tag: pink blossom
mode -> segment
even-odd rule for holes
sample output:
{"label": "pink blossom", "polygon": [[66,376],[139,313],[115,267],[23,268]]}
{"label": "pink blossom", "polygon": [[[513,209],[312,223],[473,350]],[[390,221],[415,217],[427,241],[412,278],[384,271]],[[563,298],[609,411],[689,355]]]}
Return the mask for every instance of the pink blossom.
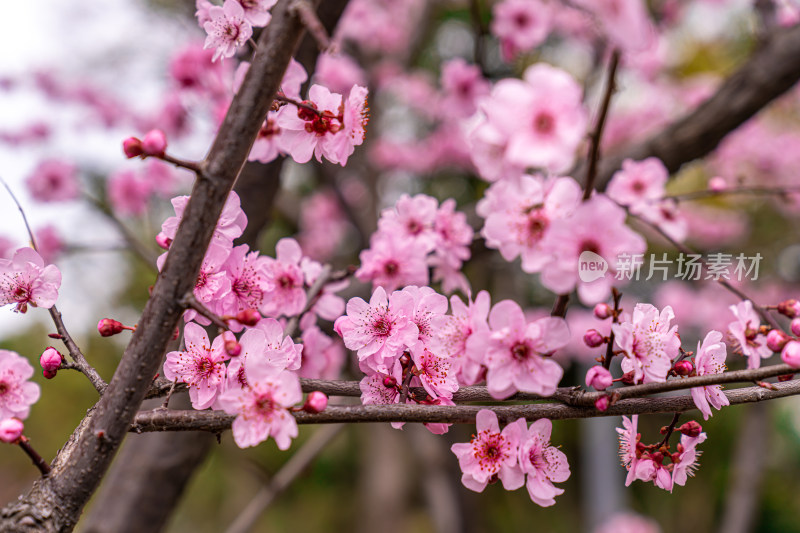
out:
{"label": "pink blossom", "polygon": [[743,355],[748,357],[748,369],[760,368],[761,358],[767,359],[773,355],[766,342],[766,336],[758,332],[760,325],[760,317],[754,309],[751,300],[745,300],[729,307],[737,320],[728,324],[729,331],[736,343],[737,350]]}
{"label": "pink blossom", "polygon": [[494,87],[490,96],[484,100],[480,107],[486,115],[488,124],[500,134],[500,138],[508,139],[503,155],[510,163],[524,167],[541,167],[553,172],[563,172],[571,166],[577,147],[584,137],[588,120],[586,111],[582,104],[582,91],[580,86],[567,72],[542,63],[537,63],[526,70],[522,80],[507,78],[500,81]]}
{"label": "pink blossom", "polygon": [[552,8],[550,4],[536,0],[504,0],[494,6],[491,30],[500,40],[503,59],[510,62],[518,53],[530,51],[545,40],[551,28],[552,22]]}
{"label": "pink blossom", "polygon": [[648,455],[643,455],[636,449],[641,436],[637,433],[638,415],[634,415],[630,418],[623,416],[623,429],[617,428],[619,435],[619,450],[622,463],[628,471],[625,485],[629,486],[634,480],[653,481],[664,490],[671,490],[672,482],[670,473]]}
{"label": "pink blossom", "polygon": [[549,419],[543,418],[535,421],[521,437],[521,441],[519,449],[519,463],[523,471],[527,476],[526,486],[532,501],[541,506],[546,507],[555,505],[554,497],[564,493],[563,489],[557,488],[552,484],[566,481],[570,475],[570,471],[566,455],[556,447],[550,445],[552,423]]}
{"label": "pink blossom", "polygon": [[408,286],[401,291],[410,295],[413,300],[413,309],[409,318],[418,327],[418,342],[427,347],[430,344],[431,340],[443,327],[447,320],[444,316],[448,308],[447,298],[444,296],[435,292],[432,288],[425,286],[421,287],[413,286]]}
{"label": "pink blossom", "polygon": [[260,129],[248,156],[248,161],[258,161],[262,163],[268,163],[276,159],[281,152],[279,145],[279,137],[281,130],[276,123],[276,114],[271,111]]}
{"label": "pink blossom", "polygon": [[266,318],[261,320],[252,330],[259,331],[263,333],[265,337],[266,360],[272,365],[282,369],[286,369],[294,371],[299,369],[301,365],[301,356],[303,348],[301,344],[296,344],[290,336],[284,336],[284,329],[277,320],[270,318]]}
{"label": "pink blossom", "polygon": [[702,453],[696,450],[697,445],[705,441],[707,437],[706,433],[702,432],[696,437],[690,437],[682,434],[680,443],[678,446],[678,460],[674,462],[672,474],[672,486],[677,485],[684,486],[689,476],[693,476],[698,464],[697,460]]}
{"label": "pink blossom", "polygon": [[604,390],[612,385],[612,376],[610,372],[602,366],[596,365],[590,368],[586,375],[585,382],[587,387],[592,387],[598,390]]}
{"label": "pink blossom", "polygon": [[337,93],[344,93],[349,91],[354,85],[363,86],[367,86],[367,78],[365,72],[351,56],[343,53],[321,53],[316,64],[315,81]]}
{"label": "pink blossom", "polygon": [[26,313],[28,305],[49,309],[56,303],[61,282],[61,273],[55,265],[45,265],[44,261],[34,249],[23,247],[16,250],[12,259],[0,259],[0,305],[16,304],[15,312]]}
{"label": "pink blossom", "polygon": [[133,171],[129,170],[125,170],[114,173],[109,177],[107,191],[109,201],[116,214],[123,216],[140,216],[144,214],[147,208],[147,204],[153,192],[153,187],[151,182],[142,178]]}
{"label": "pink blossom", "polygon": [[[259,255],[257,251],[249,252],[248,245],[239,245],[233,249],[222,267],[230,282],[230,292],[217,302],[216,309],[218,315],[235,315],[240,311],[247,309],[261,309],[265,304],[265,296],[272,288],[266,269],[266,258]],[[231,329],[238,332],[242,327],[235,321],[231,321]]]}
{"label": "pink blossom", "polygon": [[476,434],[470,443],[456,443],[451,446],[451,450],[458,458],[462,474],[462,483],[469,489],[481,493],[488,483],[497,475],[506,490],[515,490],[524,484],[524,475],[517,459],[520,441],[527,429],[525,419],[520,419],[508,425],[500,432],[497,416],[493,411],[483,409],[478,412],[476,419]]}
{"label": "pink blossom", "polygon": [[800,342],[796,341],[791,341],[786,344],[781,352],[781,358],[784,363],[796,368],[800,368]]}
{"label": "pink blossom", "polygon": [[288,317],[298,315],[304,308],[307,300],[304,285],[304,276],[300,266],[302,251],[296,240],[289,238],[285,238],[278,241],[276,248],[276,260],[268,257],[263,258],[267,283],[272,287],[265,295],[261,310],[265,315],[274,316],[284,315]]}
{"label": "pink blossom", "polygon": [[404,193],[397,201],[394,207],[383,210],[378,224],[380,232],[387,238],[399,240],[410,240],[415,246],[423,249],[427,252],[433,250],[436,245],[437,238],[434,228],[437,212],[438,202],[435,198],[423,194],[419,194],[412,197]]}
{"label": "pink blossom", "polygon": [[277,3],[277,0],[236,0],[240,3],[244,10],[244,18],[253,26],[262,27],[267,25],[271,19],[271,15],[268,10]]}
{"label": "pink blossom", "polygon": [[522,259],[522,269],[529,273],[540,272],[552,258],[548,250],[542,247],[542,242],[554,220],[568,216],[579,205],[582,192],[580,187],[573,178],[556,178],[546,182],[540,178],[526,175],[515,181],[501,181],[492,185],[478,205],[478,213],[486,219],[482,232],[488,247],[498,249],[505,260],[511,261],[520,255]]}
{"label": "pink blossom", "polygon": [[[169,66],[169,74],[181,91],[190,91],[208,95],[217,100],[228,93],[227,83],[232,67],[224,62],[216,63],[212,61],[215,52],[203,48],[197,43],[192,43],[179,50],[171,59]],[[211,8],[211,3],[204,0],[198,0],[198,9],[201,3]],[[211,19],[198,21],[201,27]]]}
{"label": "pink blossom", "polygon": [[453,393],[457,391],[459,387],[456,375],[451,369],[451,364],[449,359],[440,357],[432,352],[421,343],[415,346],[411,351],[411,356],[418,373],[416,376],[428,394],[433,398],[443,398],[452,399]]}
{"label": "pink blossom", "polygon": [[232,426],[233,439],[240,448],[254,446],[272,436],[280,450],[288,450],[292,439],[299,434],[295,418],[289,413],[288,409],[302,400],[302,393],[299,380],[294,373],[271,365],[266,359],[258,357],[247,357],[244,361],[247,387],[229,387],[219,398],[218,404],[229,414],[237,416]]}
{"label": "pink blossom", "polygon": [[49,224],[38,228],[35,232],[36,243],[38,251],[43,260],[47,263],[53,263],[58,256],[63,252],[66,246],[59,232],[55,226]]}
{"label": "pink blossom", "polygon": [[303,199],[300,210],[299,228],[300,232],[297,238],[307,256],[318,261],[328,260],[336,251],[348,229],[349,224],[334,194],[329,190],[318,190]]}
{"label": "pink blossom", "polygon": [[454,58],[443,63],[441,67],[441,84],[444,94],[441,104],[443,113],[447,116],[467,118],[477,110],[477,99],[486,96],[491,92],[489,82],[484,78],[478,66],[469,64],[462,58]]}
{"label": "pink blossom", "polygon": [[[242,209],[238,195],[232,191],[227,198],[213,235],[211,242],[229,250],[233,247],[233,240],[241,236],[247,224],[247,217]],[[167,218],[162,225],[162,233],[169,243],[174,239],[185,209],[189,201],[189,196],[179,196],[171,200],[176,216]]]}
{"label": "pink blossom", "polygon": [[354,275],[361,281],[372,281],[374,287],[382,287],[390,291],[402,286],[409,285],[423,286],[428,284],[429,276],[426,255],[426,249],[416,246],[413,240],[405,239],[400,236],[385,234],[381,232],[373,234],[370,248],[360,252],[359,257],[361,265]]}
{"label": "pink blossom", "polygon": [[450,300],[453,314],[449,316],[438,334],[432,340],[433,351],[443,357],[447,357],[451,362],[451,372],[457,374],[460,383],[464,385],[472,385],[483,379],[481,367],[490,331],[487,320],[490,308],[490,297],[488,292],[480,291],[474,301],[468,300],[466,305],[458,296],[452,296]]}
{"label": "pink blossom", "polygon": [[44,376],[49,379],[55,376],[61,365],[64,357],[53,347],[47,347],[40,357],[40,365],[42,368]]}
{"label": "pink blossom", "polygon": [[246,20],[243,6],[236,0],[225,0],[222,7],[216,6],[208,7],[207,13],[209,18],[207,22],[203,23],[203,27],[208,34],[203,48],[217,48],[211,61],[216,61],[219,57],[225,58],[232,57],[238,48],[244,45],[252,35],[251,23]]}
{"label": "pink blossom", "polygon": [[26,359],[15,352],[7,350],[0,350],[0,420],[13,417],[22,420],[28,417],[31,405],[35,403],[40,397],[40,387],[35,383],[28,381],[34,375],[34,368]]}
{"label": "pink blossom", "polygon": [[[553,222],[541,245],[542,249],[553,255],[553,260],[544,267],[541,277],[542,284],[547,288],[559,294],[568,293],[577,286],[579,297],[583,303],[591,305],[607,299],[619,265],[619,257],[624,254],[642,254],[646,249],[646,243],[644,239],[625,225],[626,212],[602,194],[596,194],[590,199],[582,203],[567,217]],[[609,270],[605,276],[590,282],[579,281],[578,272],[580,254],[588,250],[599,255],[609,263]],[[598,225],[602,225],[603,231],[597,232]]]}
{"label": "pink blossom", "polygon": [[[723,373],[725,369],[726,347],[722,340],[723,334],[717,331],[710,331],[701,343],[698,343],[697,354],[695,358],[696,371],[698,376]],[[701,412],[705,421],[712,415],[710,405],[718,410],[725,406],[729,405],[729,401],[722,391],[722,385],[712,385],[708,386],[691,388],[691,393],[695,404]]]}
{"label": "pink blossom", "polygon": [[597,528],[593,530],[593,533],[662,533],[656,521],[637,514],[627,512],[625,513],[617,513],[613,515]]}
{"label": "pink blossom", "polygon": [[674,315],[671,307],[666,306],[661,312],[650,304],[636,304],[631,318],[620,323],[612,325],[616,345],[625,352],[621,368],[626,372],[634,371],[634,381],[638,383],[664,382],[671,367],[672,360],[678,356],[680,345],[680,339],[677,334],[678,325],[669,327]]}
{"label": "pink blossom", "polygon": [[489,315],[489,324],[491,331],[485,361],[488,370],[486,379],[489,393],[495,398],[503,399],[518,391],[529,392],[548,396],[553,394],[563,374],[563,369],[548,357],[553,351],[566,345],[570,335],[566,323],[562,318],[548,317],[527,323],[521,308],[513,300],[504,300],[494,306]]}
{"label": "pink blossom", "polygon": [[622,205],[629,206],[638,212],[644,211],[652,201],[661,199],[665,192],[665,185],[669,177],[667,169],[658,158],[653,157],[640,161],[634,161],[630,159],[623,160],[622,169],[616,172],[607,186],[606,193],[610,198]]}
{"label": "pink blossom", "polygon": [[345,352],[341,342],[328,336],[315,325],[304,329],[301,336],[302,340],[302,364],[298,372],[300,377],[319,379],[339,379],[345,362]]}
{"label": "pink blossom", "polygon": [[[226,273],[222,268],[230,254],[230,250],[223,248],[217,242],[212,242],[209,246],[200,269],[194,290],[195,297],[202,303],[212,308],[216,307],[217,302],[228,296],[231,290],[231,281]],[[184,314],[184,320],[189,321],[193,320],[203,325],[209,325],[210,321],[192,309],[187,309]],[[168,254],[160,255],[157,261],[157,268],[161,270]]]}
{"label": "pink blossom", "polygon": [[[474,232],[467,222],[467,218],[464,213],[455,211],[456,204],[454,199],[450,198],[442,203],[436,213],[434,224],[434,229],[437,237],[434,252],[435,256],[430,259],[435,268],[434,273],[434,279],[440,279],[439,273],[451,272],[460,270],[462,263],[470,258],[471,253],[469,248],[473,239]],[[442,275],[445,280],[443,288],[445,292],[450,292],[447,287],[449,279]]]}
{"label": "pink blossom", "polygon": [[21,437],[24,429],[23,423],[19,419],[11,417],[13,418],[0,419],[0,441],[7,443],[14,443]]}
{"label": "pink blossom", "polygon": [[654,39],[655,31],[647,13],[646,3],[642,0],[575,0],[579,5],[595,13],[604,27],[607,38],[613,43],[626,51],[638,51],[648,47]]}
{"label": "pink blossom", "polygon": [[414,303],[412,298],[407,292],[395,291],[387,298],[386,291],[380,286],[374,291],[369,304],[360,298],[351,298],[347,304],[347,314],[337,319],[333,327],[343,339],[346,347],[352,350],[356,350],[359,361],[376,370],[386,373],[393,365],[394,359],[400,356],[404,348],[413,345],[417,342],[419,330],[411,320]]}
{"label": "pink blossom", "polygon": [[48,159],[39,163],[26,180],[26,184],[31,195],[36,200],[42,202],[50,202],[71,200],[78,197],[80,190],[77,174],[77,170],[74,164],[59,159]]}
{"label": "pink blossom", "polygon": [[164,365],[164,374],[167,379],[187,384],[192,405],[195,409],[203,410],[211,406],[223,388],[225,380],[226,368],[224,363],[229,357],[223,348],[224,340],[222,335],[217,336],[212,344],[203,328],[189,321],[184,328],[184,342],[186,347],[186,351],[173,351],[168,353]]}

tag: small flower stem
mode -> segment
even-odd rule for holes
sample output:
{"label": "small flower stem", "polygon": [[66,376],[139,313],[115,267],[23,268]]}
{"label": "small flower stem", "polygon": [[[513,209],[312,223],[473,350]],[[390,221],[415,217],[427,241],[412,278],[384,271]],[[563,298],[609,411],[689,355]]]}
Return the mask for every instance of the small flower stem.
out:
{"label": "small flower stem", "polygon": [[551,316],[556,317],[563,317],[565,316],[570,297],[569,293],[565,293],[558,296],[555,302],[551,311]]}
{"label": "small flower stem", "polygon": [[681,414],[676,412],[673,417],[671,424],[668,426],[667,430],[663,439],[655,448],[658,449],[665,445],[668,441],[676,426]]}
{"label": "small flower stem", "polygon": [[168,409],[169,404],[171,397],[174,392],[177,385],[177,379],[172,381],[172,383],[168,391],[164,401],[161,407],[163,409]]}
{"label": "small flower stem", "polygon": [[592,194],[597,173],[597,166],[599,161],[600,151],[600,144],[612,96],[615,90],[615,77],[619,62],[620,56],[619,50],[615,49],[612,52],[606,79],[606,86],[597,121],[594,131],[590,134],[590,142],[589,163],[587,169],[586,180],[583,195],[583,201],[588,200]]}
{"label": "small flower stem", "polygon": [[411,380],[414,375],[410,367],[401,387],[400,395],[398,404],[404,405],[409,394],[409,388]]}
{"label": "small flower stem", "polygon": [[297,15],[306,29],[316,42],[321,52],[325,52],[331,48],[331,42],[327,32],[324,26],[318,17],[311,3],[306,0],[294,0],[290,7],[290,11]]}
{"label": "small flower stem", "polygon": [[291,104],[314,113],[321,117],[323,116],[323,111],[303,102],[293,99],[282,94],[276,94],[274,98],[275,101]]}
{"label": "small flower stem", "polygon": [[188,161],[176,158],[165,153],[159,156],[155,156],[157,158],[181,168],[184,168],[193,172],[197,174],[201,173],[200,165],[196,162]]}
{"label": "small flower stem", "polygon": [[[615,335],[612,327],[612,329],[609,335],[606,354],[603,362],[603,366],[607,371],[610,367],[612,357],[613,359],[614,353],[613,347],[615,340]],[[615,287],[612,287],[612,291],[614,306],[613,323],[618,323],[619,321],[621,294]]]}
{"label": "small flower stem", "polygon": [[22,449],[31,459],[34,465],[39,469],[43,476],[47,476],[51,471],[51,467],[33,448],[30,444],[29,439],[22,435],[17,441],[17,443]]}
{"label": "small flower stem", "polygon": [[215,325],[221,329],[226,331],[229,330],[229,326],[222,318],[215,314],[199,301],[197,299],[193,293],[187,293],[180,302],[184,307],[193,309],[199,314],[211,321]]}
{"label": "small flower stem", "polygon": [[73,367],[81,372],[87,377],[98,393],[102,395],[106,388],[107,384],[98,373],[87,361],[84,355],[67,330],[60,313],[54,304],[49,310],[49,312],[63,343],[66,347],[73,361]]}

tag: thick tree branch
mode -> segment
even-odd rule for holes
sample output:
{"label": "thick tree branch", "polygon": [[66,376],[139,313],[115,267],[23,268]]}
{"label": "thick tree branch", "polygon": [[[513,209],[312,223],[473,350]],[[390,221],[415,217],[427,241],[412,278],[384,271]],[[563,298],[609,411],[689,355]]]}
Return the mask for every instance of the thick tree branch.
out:
{"label": "thick tree branch", "polygon": [[[769,41],[755,51],[743,65],[723,83],[714,95],[697,108],[645,141],[625,148],[614,154],[605,157],[599,166],[596,182],[598,189],[608,182],[615,171],[619,169],[624,159],[642,160],[648,157],[658,157],[671,173],[677,171],[683,164],[704,156],[714,150],[723,138],[793,86],[800,78],[800,26],[782,30],[777,30]],[[581,175],[585,174],[584,163],[571,175]]]}
{"label": "thick tree branch", "polygon": [[302,26],[288,11],[288,0],[284,0],[274,7],[272,21],[259,38],[258,50],[240,89],[233,101],[205,160],[165,264],[130,342],[112,380],[98,403],[84,420],[57,457],[50,477],[36,483],[31,493],[3,509],[0,529],[50,531],[71,531],[86,503],[100,482],[149,388],[182,312],[181,298],[192,289],[203,258],[225,201],[254,141],[302,32]]}

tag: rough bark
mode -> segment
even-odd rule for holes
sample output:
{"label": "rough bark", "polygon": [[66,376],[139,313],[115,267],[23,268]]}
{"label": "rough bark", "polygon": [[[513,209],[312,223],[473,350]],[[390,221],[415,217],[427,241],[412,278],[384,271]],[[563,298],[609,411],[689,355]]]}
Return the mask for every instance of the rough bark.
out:
{"label": "rough bark", "polygon": [[289,10],[289,0],[283,0],[274,8],[272,22],[261,35],[257,54],[239,92],[233,101],[201,169],[169,255],[118,368],[100,400],[82,422],[56,457],[51,475],[36,482],[28,494],[4,508],[0,517],[0,531],[71,531],[90,497],[105,474],[148,390],[183,310],[183,297],[191,292],[200,266],[225,201],[244,163],[302,33],[302,27]]}

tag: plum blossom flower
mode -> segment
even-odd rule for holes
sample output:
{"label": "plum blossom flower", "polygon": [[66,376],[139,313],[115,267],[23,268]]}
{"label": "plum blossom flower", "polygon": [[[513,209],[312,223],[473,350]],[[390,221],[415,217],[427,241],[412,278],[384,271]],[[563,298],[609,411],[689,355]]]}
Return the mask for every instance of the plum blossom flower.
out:
{"label": "plum blossom flower", "polygon": [[460,272],[463,261],[469,260],[471,254],[469,246],[472,242],[474,233],[468,223],[465,213],[455,211],[456,204],[454,199],[450,198],[442,202],[436,213],[434,228],[437,237],[433,256],[429,258],[429,262],[434,268],[434,280],[442,280],[444,292],[449,293],[456,288],[468,287]]}
{"label": "plum blossom flower", "polygon": [[264,314],[270,316],[293,316],[299,314],[305,306],[307,299],[304,287],[304,274],[300,266],[302,258],[302,251],[296,240],[289,238],[285,238],[278,241],[276,248],[276,258],[264,257],[264,270],[271,288],[265,295],[261,309]]}
{"label": "plum blossom flower", "polygon": [[364,250],[358,255],[361,265],[354,275],[361,281],[372,281],[374,287],[382,287],[389,291],[405,285],[412,285],[423,286],[428,284],[429,276],[426,255],[426,250],[415,245],[414,241],[405,239],[398,235],[388,235],[377,231],[372,237],[369,249]]}
{"label": "plum blossom flower", "polygon": [[480,291],[474,301],[468,300],[466,304],[456,295],[451,297],[452,314],[447,317],[447,321],[442,327],[439,334],[432,338],[433,350],[442,357],[447,357],[451,362],[451,372],[456,373],[460,383],[464,385],[473,385],[482,379],[482,363],[490,331],[487,320],[490,309],[490,297],[488,291]]}
{"label": "plum blossom flower", "polygon": [[271,19],[271,15],[268,10],[277,3],[277,0],[237,0],[241,5],[244,11],[244,17],[252,26],[261,27],[266,26]]}
{"label": "plum blossom flower", "polygon": [[39,163],[26,180],[26,184],[31,195],[36,200],[42,202],[65,201],[77,198],[79,191],[76,166],[71,163],[56,159],[48,159]]}
{"label": "plum blossom flower", "polygon": [[343,339],[346,347],[352,350],[356,350],[359,361],[376,370],[386,373],[392,368],[395,358],[399,357],[405,347],[414,345],[417,341],[419,330],[411,320],[414,304],[413,299],[407,292],[395,291],[387,298],[386,291],[379,286],[373,293],[369,303],[360,298],[353,298],[348,301],[346,308],[347,314],[335,320],[334,328]]}
{"label": "plum blossom flower", "polygon": [[418,372],[416,376],[419,380],[426,391],[432,398],[443,398],[452,399],[453,393],[457,391],[459,387],[455,373],[451,371],[450,359],[442,358],[432,352],[422,344],[417,344],[411,351],[411,357]]}
{"label": "plum blossom flower", "polygon": [[278,321],[272,318],[268,318],[261,321],[251,330],[260,331],[265,335],[266,360],[272,365],[282,369],[286,369],[294,371],[300,368],[301,364],[302,345],[294,343],[290,336],[284,336],[284,329]]}
{"label": "plum blossom flower", "polygon": [[438,205],[438,201],[431,196],[419,194],[412,197],[404,193],[397,201],[394,207],[383,210],[378,223],[379,231],[386,236],[395,239],[411,240],[415,246],[423,249],[427,252],[433,250],[436,245],[436,233],[434,229]]}
{"label": "plum blossom flower", "polygon": [[304,329],[301,336],[302,340],[302,365],[298,371],[299,377],[322,379],[336,379],[340,377],[345,360],[345,352],[341,342],[328,336],[316,326],[311,326]]}
{"label": "plum blossom flower", "polygon": [[680,346],[680,339],[677,334],[678,325],[670,327],[670,323],[675,317],[671,307],[667,305],[661,312],[651,304],[640,303],[635,306],[631,319],[612,325],[616,345],[625,352],[622,367],[625,372],[633,371],[635,383],[664,382],[671,367],[671,362],[678,354]]}
{"label": "plum blossom flower", "polygon": [[567,216],[580,204],[581,188],[573,178],[556,178],[546,182],[540,178],[526,175],[515,181],[505,180],[497,182],[490,187],[485,198],[478,203],[478,213],[487,220],[481,232],[489,248],[497,248],[506,261],[511,261],[520,255],[522,259],[522,269],[529,273],[540,272],[548,262],[552,260],[552,256],[541,244],[553,221]]}
{"label": "plum blossom flower", "polygon": [[28,381],[34,375],[34,368],[26,359],[15,352],[7,350],[0,350],[0,420],[14,417],[22,421],[28,417],[31,405],[35,403],[40,397],[40,387],[35,383]]}
{"label": "plum blossom flower", "polygon": [[488,322],[491,329],[485,361],[488,370],[486,380],[489,393],[495,398],[503,399],[518,391],[530,392],[548,396],[553,394],[563,374],[563,369],[548,357],[555,350],[563,347],[568,343],[570,334],[566,323],[562,318],[552,317],[543,318],[527,324],[522,308],[512,300],[504,300],[495,305],[490,312]]}
{"label": "plum blossom flower", "polygon": [[[231,191],[226,201],[212,237],[212,243],[216,243],[229,250],[233,247],[233,240],[241,236],[247,224],[247,218],[241,207],[240,199],[236,193]],[[163,224],[161,234],[167,243],[172,243],[186,207],[189,201],[189,196],[179,196],[171,200],[175,212],[175,216],[167,218]]]}
{"label": "plum blossom flower", "polygon": [[432,288],[425,286],[421,287],[413,286],[408,286],[401,291],[409,294],[412,298],[414,303],[412,313],[410,317],[411,321],[417,326],[419,334],[418,338],[419,342],[426,346],[430,344],[431,339],[439,332],[446,322],[445,313],[447,312],[448,304],[446,297],[435,292]]}
{"label": "plum blossom flower", "polygon": [[217,336],[211,344],[205,330],[199,325],[189,322],[184,326],[184,338],[186,350],[169,352],[164,363],[164,374],[167,379],[187,384],[192,405],[195,409],[201,410],[212,406],[218,395],[222,390],[225,382],[226,368],[224,363],[229,357],[224,348],[224,340],[222,335]]}
{"label": "plum blossom flower", "polygon": [[524,475],[517,458],[520,441],[526,429],[525,419],[520,419],[508,425],[500,432],[497,416],[493,411],[483,409],[478,412],[476,419],[476,434],[469,443],[456,443],[451,446],[451,450],[458,458],[462,473],[462,482],[467,488],[476,492],[482,492],[490,481],[498,477],[506,490],[515,490],[524,484]]}
{"label": "plum blossom flower", "polygon": [[566,481],[570,475],[570,471],[566,455],[556,447],[550,445],[550,440],[552,429],[552,422],[548,419],[538,419],[528,428],[527,434],[523,433],[519,450],[519,463],[523,472],[527,475],[526,486],[532,501],[543,507],[555,505],[554,497],[564,493],[563,489],[557,488],[552,484]]}
{"label": "plum blossom flower", "polygon": [[684,486],[689,476],[693,476],[698,464],[697,460],[701,454],[696,448],[697,445],[704,442],[707,437],[707,433],[703,432],[695,437],[691,437],[685,434],[681,436],[680,444],[678,446],[678,452],[677,462],[673,457],[672,483],[677,485]]}
{"label": "plum blossom flower", "polygon": [[501,49],[504,60],[511,61],[518,53],[530,51],[545,40],[551,28],[553,16],[552,9],[549,4],[538,0],[504,0],[494,6],[491,30],[500,40]]}
{"label": "plum blossom flower", "polygon": [[443,63],[441,69],[441,84],[444,94],[442,104],[443,112],[450,116],[467,118],[477,110],[477,99],[490,94],[490,84],[483,76],[478,66],[469,64],[462,58],[454,58]]}
{"label": "plum blossom flower", "polygon": [[237,0],[225,0],[222,7],[216,6],[210,6],[207,10],[208,21],[204,22],[203,27],[208,34],[203,48],[216,48],[212,61],[216,61],[220,57],[225,58],[232,57],[235,53],[237,48],[243,46],[252,35],[252,25],[245,17],[245,12],[242,6]]}
{"label": "plum blossom flower", "polygon": [[0,305],[16,304],[15,311],[25,314],[28,304],[35,307],[50,308],[56,303],[61,282],[61,273],[55,265],[45,265],[44,261],[36,251],[27,247],[23,247],[16,250],[11,259],[0,259]]}
{"label": "plum blossom flower", "polygon": [[13,418],[0,419],[0,441],[7,443],[15,443],[22,435],[24,428],[22,421],[12,417]]}
{"label": "plum blossom flower", "polygon": [[[723,335],[717,331],[710,331],[701,343],[698,343],[697,354],[695,358],[696,371],[698,376],[723,373],[725,369],[725,361],[727,354],[725,345],[722,341]],[[701,412],[706,421],[712,414],[710,405],[718,410],[725,406],[729,405],[729,401],[722,391],[721,384],[691,388],[691,394],[695,404]]]}
{"label": "plum blossom flower", "polygon": [[139,216],[144,214],[147,208],[147,204],[153,193],[153,184],[149,181],[140,176],[136,172],[129,170],[122,170],[111,175],[108,182],[108,199],[115,212],[119,215],[124,216]]}
{"label": "plum blossom flower", "polygon": [[240,448],[258,445],[272,435],[279,449],[284,450],[288,449],[292,439],[298,435],[298,428],[294,418],[287,409],[302,401],[302,393],[298,377],[292,372],[272,365],[263,357],[247,357],[243,364],[247,385],[243,387],[231,387],[219,396],[218,405],[229,414],[237,416],[232,425],[233,439]]}
{"label": "plum blossom flower", "polygon": [[748,369],[759,368],[761,359],[769,358],[774,352],[767,346],[766,335],[759,333],[760,319],[753,307],[751,300],[745,300],[729,307],[737,320],[728,324],[729,331],[742,355],[748,357]]}
{"label": "plum blossom flower", "polygon": [[522,80],[508,78],[500,81],[494,86],[490,96],[482,101],[480,107],[487,117],[487,123],[483,126],[496,130],[499,139],[505,139],[506,143],[502,156],[515,166],[544,168],[551,172],[562,172],[567,170],[573,162],[575,151],[585,134],[588,116],[582,104],[582,88],[567,72],[542,63],[538,63],[526,69]]}
{"label": "plum blossom flower", "polygon": [[[217,301],[216,310],[218,315],[230,315],[234,316],[240,311],[247,309],[261,309],[265,302],[265,296],[272,288],[266,270],[266,258],[259,255],[257,251],[249,252],[249,247],[245,244],[233,248],[225,263],[222,267],[230,281],[230,292],[223,298]],[[231,330],[237,331],[241,330],[242,325],[235,321],[230,321]]]}
{"label": "plum blossom flower", "polygon": [[[541,243],[541,248],[554,257],[542,270],[541,280],[543,285],[554,292],[561,294],[569,292],[577,286],[578,294],[582,302],[591,305],[607,299],[619,265],[621,256],[641,254],[646,250],[646,241],[638,234],[625,225],[626,212],[603,194],[595,194],[592,198],[580,204],[569,216],[555,220]],[[580,255],[587,251],[598,254],[608,262],[609,270],[603,277],[589,282],[582,282],[578,277]],[[598,224],[602,224],[603,232],[597,232]]]}

